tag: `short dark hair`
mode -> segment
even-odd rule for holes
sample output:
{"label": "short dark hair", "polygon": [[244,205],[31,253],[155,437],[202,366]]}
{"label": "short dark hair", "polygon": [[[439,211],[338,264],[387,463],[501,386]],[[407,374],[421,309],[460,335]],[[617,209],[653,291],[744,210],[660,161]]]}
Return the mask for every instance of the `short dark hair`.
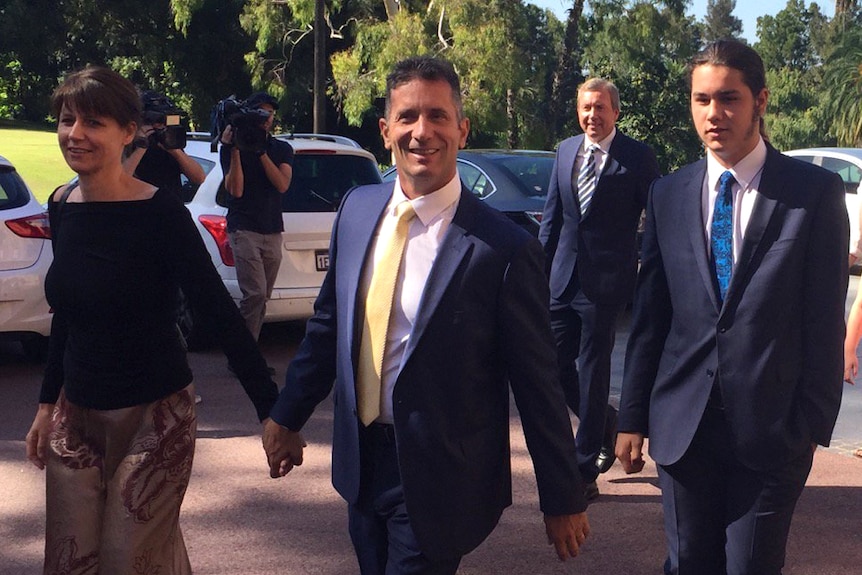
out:
{"label": "short dark hair", "polygon": [[722,39],[711,43],[693,57],[688,66],[688,75],[689,87],[691,87],[691,80],[694,69],[703,65],[722,66],[737,70],[742,73],[744,82],[756,98],[766,87],[766,74],[762,59],[755,50],[743,42],[733,39]]}
{"label": "short dark hair", "polygon": [[460,121],[463,117],[463,107],[461,95],[460,81],[458,75],[450,61],[430,56],[417,56],[402,60],[396,64],[392,72],[387,76],[386,83],[385,110],[384,115],[388,118],[390,111],[391,92],[396,88],[413,80],[418,79],[429,81],[445,81],[451,86],[452,98]]}
{"label": "short dark hair", "polygon": [[99,66],[88,66],[80,70],[68,74],[58,88],[54,91],[51,102],[52,114],[58,118],[64,106],[74,109],[80,113],[110,117],[122,126],[140,122],[142,105],[140,95],[134,84],[110,68]]}
{"label": "short dark hair", "polygon": [[258,108],[265,104],[271,105],[274,110],[279,110],[279,103],[276,98],[265,92],[257,92],[250,95],[245,101],[245,105],[251,108]]}

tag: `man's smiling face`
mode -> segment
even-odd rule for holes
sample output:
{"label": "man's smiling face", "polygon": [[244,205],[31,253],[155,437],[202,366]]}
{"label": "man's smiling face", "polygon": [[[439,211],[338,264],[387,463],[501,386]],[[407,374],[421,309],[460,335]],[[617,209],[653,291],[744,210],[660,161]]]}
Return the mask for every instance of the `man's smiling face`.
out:
{"label": "man's smiling face", "polygon": [[461,117],[452,95],[452,88],[446,81],[414,79],[391,90],[388,117],[380,119],[380,130],[385,146],[393,154],[401,187],[407,197],[413,198],[430,193],[441,188],[455,176],[457,153],[459,149],[464,147],[469,129],[469,120]]}

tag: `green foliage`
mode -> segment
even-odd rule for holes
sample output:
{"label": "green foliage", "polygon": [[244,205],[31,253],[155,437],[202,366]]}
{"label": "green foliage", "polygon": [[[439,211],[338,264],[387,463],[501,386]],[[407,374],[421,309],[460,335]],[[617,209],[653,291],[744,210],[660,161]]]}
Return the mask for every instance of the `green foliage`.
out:
{"label": "green foliage", "polygon": [[824,93],[823,107],[827,116],[831,121],[830,132],[836,137],[839,144],[845,146],[858,146],[862,141],[862,30],[856,27],[844,35],[841,43],[826,63],[823,86],[828,86]]}
{"label": "green foliage", "polygon": [[739,39],[742,31],[742,24],[741,20],[733,15],[736,4],[736,0],[708,0],[707,5],[707,11],[702,28],[704,42],[711,42],[717,40],[731,38],[735,38]]}
{"label": "green foliage", "polygon": [[587,18],[583,31],[585,43],[583,64],[591,76],[605,77],[616,84],[620,92],[622,106],[619,126],[626,133],[649,144],[656,151],[662,171],[668,172],[700,157],[701,145],[691,125],[685,64],[697,50],[699,38],[695,22],[671,7],[662,8],[651,3],[635,2],[629,7],[620,2],[601,2]]}
{"label": "green foliage", "polygon": [[754,46],[762,58],[767,69],[787,68],[799,70],[806,70],[819,63],[820,59],[812,40],[812,30],[822,26],[824,17],[815,3],[806,8],[803,0],[788,0],[786,7],[774,16],[765,16],[758,18],[758,34],[759,40]]}
{"label": "green foliage", "polygon": [[[469,145],[547,148],[578,129],[572,98],[574,87],[588,74],[607,76],[619,85],[623,102],[620,128],[656,148],[663,170],[671,170],[701,155],[701,147],[691,126],[684,64],[708,38],[739,34],[734,0],[709,0],[707,18],[699,23],[685,14],[691,0],[571,0],[567,23],[523,0],[400,0],[389,19],[382,0],[326,0],[328,130],[357,137],[364,146],[381,152],[377,124],[387,74],[395,62],[409,55],[432,53],[452,60],[463,80],[465,109],[472,123]],[[111,65],[141,86],[165,93],[190,113],[195,128],[207,130],[211,106],[231,93],[243,98],[253,90],[266,90],[279,98],[282,128],[308,131],[312,126],[314,0],[151,0],[143,10],[138,0],[4,0],[0,15],[0,115],[45,123],[50,94],[64,73],[90,63]],[[858,1],[842,1],[834,19],[825,18],[816,4],[792,0],[777,15],[759,18],[757,47],[770,71],[771,101],[767,118],[773,142],[784,148],[836,142],[858,144],[860,135],[860,19]]]}

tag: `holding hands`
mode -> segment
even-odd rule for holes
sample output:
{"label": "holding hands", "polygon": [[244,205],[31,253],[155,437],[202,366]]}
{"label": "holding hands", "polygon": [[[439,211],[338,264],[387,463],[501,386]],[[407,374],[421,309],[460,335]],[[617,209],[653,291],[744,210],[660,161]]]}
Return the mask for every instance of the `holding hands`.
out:
{"label": "holding hands", "polygon": [[264,422],[264,429],[262,435],[263,446],[266,453],[271,477],[276,478],[282,477],[291,471],[293,467],[301,465],[303,461],[303,449],[307,444],[300,433],[292,431],[267,418]]}

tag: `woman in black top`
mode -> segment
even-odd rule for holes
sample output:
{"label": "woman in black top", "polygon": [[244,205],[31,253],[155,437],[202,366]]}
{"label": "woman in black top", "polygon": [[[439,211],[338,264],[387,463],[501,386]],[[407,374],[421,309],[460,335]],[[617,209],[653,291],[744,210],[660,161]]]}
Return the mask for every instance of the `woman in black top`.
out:
{"label": "woman in black top", "polygon": [[80,177],[72,189],[59,188],[48,202],[55,258],[45,281],[46,296],[54,312],[49,353],[37,414],[26,440],[27,456],[38,468],[46,468],[46,572],[69,572],[190,574],[191,570],[178,523],[180,506],[188,484],[194,450],[196,422],[192,376],[176,326],[176,295],[180,287],[195,309],[215,320],[224,350],[263,422],[278,394],[264,360],[215,269],[188,213],[176,196],[129,176],[121,165],[123,150],[136,135],[141,102],[133,85],[108,68],[90,67],[69,75],[53,96],[54,115],[59,118],[58,140],[66,162]]}

